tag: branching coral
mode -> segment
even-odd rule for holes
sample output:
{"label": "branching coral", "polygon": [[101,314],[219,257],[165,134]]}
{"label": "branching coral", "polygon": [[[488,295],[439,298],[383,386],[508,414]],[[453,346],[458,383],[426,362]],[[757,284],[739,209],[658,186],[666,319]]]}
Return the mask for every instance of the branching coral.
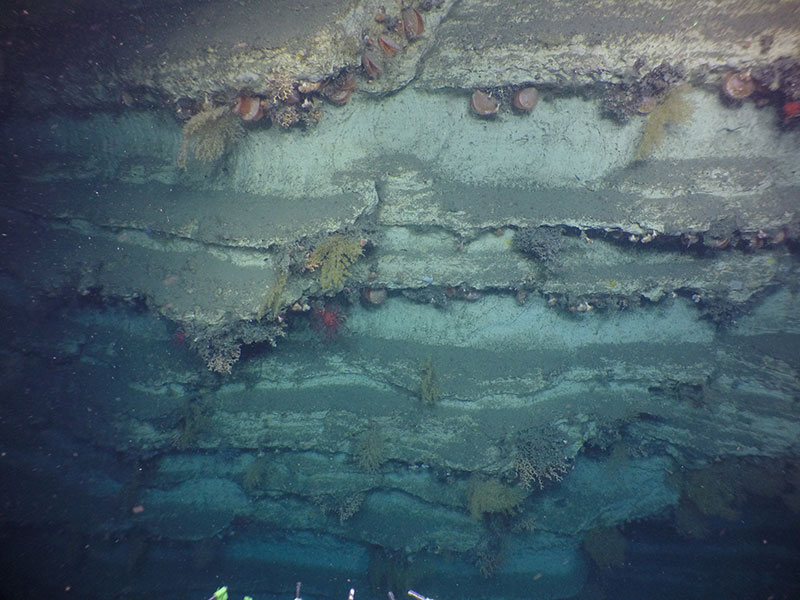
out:
{"label": "branching coral", "polygon": [[284,306],[283,297],[287,285],[288,275],[285,271],[276,274],[274,283],[269,289],[263,302],[257,314],[259,320],[266,316],[271,320],[275,320],[279,316],[281,309]]}
{"label": "branching coral", "polygon": [[212,344],[198,346],[198,352],[205,362],[209,370],[221,374],[230,374],[233,366],[239,359],[241,355],[241,345],[235,341],[231,340],[226,343],[217,342]]}
{"label": "branching coral", "polygon": [[678,86],[669,92],[665,100],[650,113],[642,138],[637,148],[635,156],[636,160],[641,160],[646,158],[662,143],[667,125],[688,122],[692,114],[692,107],[685,97],[689,86]]}
{"label": "branching coral", "polygon": [[274,347],[278,338],[285,335],[285,324],[276,322],[241,321],[225,327],[204,326],[200,327],[194,327],[187,324],[186,330],[187,336],[190,340],[190,345],[206,363],[209,370],[221,374],[229,374],[241,355],[241,349],[243,345],[267,342]]}
{"label": "branching coral", "polygon": [[530,489],[535,484],[543,490],[545,481],[561,481],[568,470],[568,461],[564,454],[563,440],[555,429],[532,428],[519,433],[520,438],[517,443],[517,452],[514,462],[514,470],[520,482],[525,489]]}
{"label": "branching coral", "polygon": [[341,525],[356,514],[360,509],[366,496],[363,492],[355,492],[353,493],[336,495],[330,494],[324,494],[314,497],[314,501],[320,508],[324,514],[335,514],[338,518]]}
{"label": "branching coral", "polygon": [[480,520],[485,513],[501,513],[510,514],[525,499],[526,493],[519,488],[511,487],[493,479],[486,479],[479,477],[473,477],[468,487],[468,507],[473,519]]}
{"label": "branching coral", "polygon": [[205,105],[202,110],[190,118],[184,125],[182,133],[182,141],[177,160],[178,166],[183,169],[187,169],[187,164],[190,154],[198,161],[206,163],[214,162],[230,149],[235,141],[243,135],[243,129],[238,116],[234,115],[227,106],[213,106]]}
{"label": "branching coral", "polygon": [[314,270],[316,266],[320,268],[320,282],[323,289],[341,290],[345,279],[350,275],[349,268],[363,254],[361,244],[357,241],[340,234],[336,234],[327,238],[318,245],[311,254],[306,265],[307,269]]}
{"label": "branching coral", "polygon": [[368,473],[377,473],[386,460],[385,453],[385,443],[384,436],[378,424],[372,423],[362,434],[358,442],[356,449],[356,458],[359,465]]}
{"label": "branching coral", "polygon": [[174,437],[175,446],[180,450],[185,450],[196,444],[201,435],[209,428],[211,413],[210,409],[201,401],[193,398],[186,401],[180,411],[177,431]]}
{"label": "branching coral", "polygon": [[420,398],[425,404],[435,404],[438,400],[440,396],[440,390],[431,357],[422,366],[422,375],[419,392]]}

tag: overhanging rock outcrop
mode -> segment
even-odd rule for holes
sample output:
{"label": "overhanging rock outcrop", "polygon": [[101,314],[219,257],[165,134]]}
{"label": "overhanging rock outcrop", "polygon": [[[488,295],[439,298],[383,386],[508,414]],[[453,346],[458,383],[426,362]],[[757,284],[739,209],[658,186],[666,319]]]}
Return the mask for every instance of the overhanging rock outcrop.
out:
{"label": "overhanging rock outcrop", "polygon": [[[631,81],[665,62],[679,67],[690,80],[718,77],[725,68],[760,68],[782,57],[797,58],[796,40],[799,34],[794,3],[738,0],[694,2],[683,0],[630,3],[623,0],[598,4],[575,0],[544,3],[439,0],[416,3],[425,21],[425,33],[410,44],[393,26],[401,12],[376,0],[350,1],[341,0],[304,6],[291,2],[271,2],[268,7],[253,0],[238,3],[210,2],[186,12],[180,4],[147,2],[132,24],[124,6],[86,7],[53,20],[47,13],[9,19],[5,32],[23,52],[6,54],[4,92],[26,113],[43,113],[64,108],[114,107],[124,103],[141,107],[170,106],[182,98],[214,97],[229,100],[241,91],[270,97],[291,83],[324,81],[345,69],[360,70],[364,53],[371,55],[382,69],[382,76],[361,85],[373,94],[395,91],[415,80],[426,89],[463,89],[532,83],[561,89]],[[377,39],[381,34],[400,44],[402,51],[390,58],[381,51]],[[62,51],[54,56],[48,43],[59,44]]]}

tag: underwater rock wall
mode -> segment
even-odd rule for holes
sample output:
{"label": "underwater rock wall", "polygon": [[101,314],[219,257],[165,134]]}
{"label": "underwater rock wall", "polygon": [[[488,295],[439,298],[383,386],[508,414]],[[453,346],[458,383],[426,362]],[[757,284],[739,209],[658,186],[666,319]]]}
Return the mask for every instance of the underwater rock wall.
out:
{"label": "underwater rock wall", "polygon": [[[3,319],[11,340],[3,348],[3,433],[16,450],[0,464],[19,484],[2,491],[3,520],[38,540],[56,526],[68,533],[42,558],[31,540],[22,543],[21,565],[47,564],[60,589],[97,570],[126,573],[138,595],[180,590],[204,597],[221,565],[251,593],[290,594],[298,571],[309,589],[355,584],[384,594],[388,587],[424,584],[433,598],[466,588],[474,595],[574,597],[592,570],[606,568],[592,538],[613,547],[628,524],[666,517],[682,537],[704,536],[716,518],[732,521],[759,485],[734,479],[731,472],[773,474],[787,485],[757,492],[789,508],[796,507],[800,332],[797,306],[799,203],[797,118],[786,109],[800,91],[791,2],[755,8],[748,3],[581,3],[516,3],[418,2],[424,33],[412,11],[380,13],[377,2],[332,3],[306,18],[298,42],[277,35],[289,16],[254,14],[250,31],[228,31],[234,15],[208,28],[223,3],[212,3],[162,40],[155,34],[170,15],[155,10],[125,35],[125,50],[98,58],[103,44],[92,38],[81,51],[99,60],[91,71],[14,57],[4,74],[2,283]],[[516,91],[538,85],[538,102],[530,112],[512,106]],[[731,97],[721,80],[732,73],[740,87],[754,86],[744,98]],[[99,596],[118,592],[118,579],[92,578]],[[487,115],[475,115],[475,88],[491,98]]]}
{"label": "underwater rock wall", "polygon": [[[730,110],[711,94],[698,91],[686,95],[693,108],[693,121],[672,128],[650,159],[629,164],[642,131],[633,123],[621,126],[599,118],[596,102],[556,99],[541,101],[533,115],[504,114],[489,122],[471,116],[464,97],[407,90],[385,101],[351,101],[309,132],[251,129],[222,166],[194,165],[185,175],[173,165],[177,133],[158,116],[142,113],[117,119],[100,116],[76,123],[47,121],[40,127],[16,127],[10,132],[21,151],[14,158],[26,183],[9,191],[6,205],[36,217],[74,220],[80,227],[58,229],[53,239],[75,248],[72,259],[44,270],[33,239],[28,257],[38,265],[15,265],[47,290],[71,279],[81,288],[103,287],[108,295],[147,297],[150,307],[182,323],[219,323],[221,313],[252,320],[282,269],[292,271],[282,306],[315,292],[315,273],[303,269],[303,254],[319,233],[357,229],[370,245],[366,257],[355,266],[350,285],[403,290],[430,286],[537,291],[570,305],[658,300],[671,293],[700,297],[704,302],[740,306],[778,279],[785,241],[797,237],[796,177],[792,168],[797,136],[774,128],[774,113],[747,105]],[[518,253],[511,243],[516,229],[541,226],[565,228],[556,268]],[[186,288],[205,292],[216,277],[218,294],[183,295]],[[69,240],[83,235],[93,229],[93,248]],[[151,265],[149,274],[130,275],[143,264]],[[100,151],[87,155],[87,136]],[[38,164],[37,173],[26,174],[24,164]],[[114,266],[104,259],[116,255]]]}
{"label": "underwater rock wall", "polygon": [[[49,320],[37,319],[4,353],[29,357],[4,374],[4,391],[15,394],[24,387],[26,410],[7,411],[3,424],[9,440],[27,439],[3,465],[23,483],[3,491],[6,519],[34,530],[57,523],[71,535],[118,538],[116,556],[97,542],[84,557],[90,568],[129,569],[153,575],[142,579],[138,589],[155,589],[162,573],[177,561],[175,543],[198,557],[196,588],[179,578],[173,584],[201,591],[208,562],[242,568],[240,584],[265,594],[281,592],[286,572],[302,571],[306,585],[323,587],[351,576],[361,588],[370,585],[359,573],[402,567],[418,583],[440,590],[468,584],[480,595],[501,584],[508,595],[523,597],[532,571],[542,574],[538,591],[569,597],[579,588],[588,567],[580,543],[590,530],[648,518],[694,499],[690,474],[703,473],[710,461],[790,456],[798,439],[795,298],[785,291],[773,295],[740,323],[742,328],[722,335],[709,323],[699,325],[689,300],[609,315],[565,316],[538,300],[521,307],[510,297],[493,295],[436,308],[393,296],[377,309],[352,307],[347,330],[330,342],[313,330],[294,329],[271,355],[244,358],[224,380],[211,376],[163,324],[124,309],[52,311]],[[245,565],[268,561],[276,575],[269,582],[253,580]],[[25,474],[31,470],[61,473],[32,484]],[[29,501],[55,489],[62,500],[57,504]],[[321,547],[341,557],[332,566]],[[734,510],[732,497],[714,510]],[[416,561],[428,566],[419,573],[410,566]],[[430,373],[436,390],[424,387]],[[48,363],[48,377],[35,376]],[[50,448],[46,461],[36,448]],[[285,553],[287,536],[294,551]],[[306,548],[302,561],[293,553]]]}

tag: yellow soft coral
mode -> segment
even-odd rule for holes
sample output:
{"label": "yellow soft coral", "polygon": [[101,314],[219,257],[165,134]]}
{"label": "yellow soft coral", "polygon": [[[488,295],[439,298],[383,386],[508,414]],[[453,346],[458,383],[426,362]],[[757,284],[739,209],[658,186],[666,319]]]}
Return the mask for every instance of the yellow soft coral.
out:
{"label": "yellow soft coral", "polygon": [[308,261],[309,265],[320,265],[320,282],[323,289],[331,289],[338,290],[342,289],[344,280],[350,275],[349,268],[363,253],[359,241],[350,239],[343,235],[337,234],[326,239],[316,246]]}
{"label": "yellow soft coral", "polygon": [[209,104],[205,104],[200,112],[191,117],[183,126],[182,135],[182,141],[177,161],[179,167],[186,170],[190,154],[199,161],[205,163],[211,163],[218,159],[233,146],[234,142],[242,136],[244,132],[239,117],[233,114],[228,106],[213,106]]}

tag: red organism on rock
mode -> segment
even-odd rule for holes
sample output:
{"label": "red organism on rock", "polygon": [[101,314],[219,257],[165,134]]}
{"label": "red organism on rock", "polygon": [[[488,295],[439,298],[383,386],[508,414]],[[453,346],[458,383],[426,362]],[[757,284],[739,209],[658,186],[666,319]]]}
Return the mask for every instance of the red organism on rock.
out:
{"label": "red organism on rock", "polygon": [[783,107],[784,123],[788,123],[793,120],[800,119],[800,102],[796,101],[787,101]]}
{"label": "red organism on rock", "polygon": [[314,320],[313,325],[315,330],[321,332],[329,342],[335,337],[340,330],[345,327],[347,316],[338,305],[326,305],[314,310],[313,317]]}
{"label": "red organism on rock", "polygon": [[172,335],[172,345],[177,347],[185,345],[187,340],[187,333],[181,330],[176,330]]}

